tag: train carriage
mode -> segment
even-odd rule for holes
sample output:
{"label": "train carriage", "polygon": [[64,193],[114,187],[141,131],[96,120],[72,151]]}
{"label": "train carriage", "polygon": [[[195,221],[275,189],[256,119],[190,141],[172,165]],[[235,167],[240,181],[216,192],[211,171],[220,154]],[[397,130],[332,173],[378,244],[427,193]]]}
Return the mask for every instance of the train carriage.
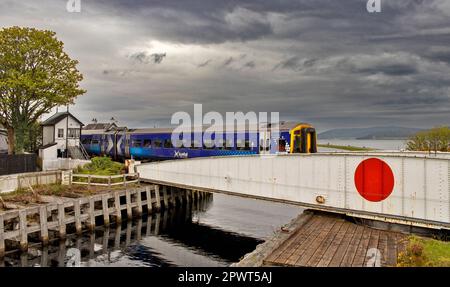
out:
{"label": "train carriage", "polygon": [[[220,131],[202,127],[201,132],[184,131],[183,136],[190,135],[189,141],[180,136],[178,143],[172,143],[173,128],[127,129],[103,131],[83,131],[81,137],[82,145],[90,155],[95,156],[105,155],[120,160],[132,158],[145,161],[200,157],[243,155],[289,153],[313,153],[317,151],[316,144],[316,131],[310,124],[302,123],[282,122],[278,126],[266,126],[262,131],[251,127],[238,128],[232,133],[227,132],[226,127]],[[275,127],[280,133],[274,133]]]}

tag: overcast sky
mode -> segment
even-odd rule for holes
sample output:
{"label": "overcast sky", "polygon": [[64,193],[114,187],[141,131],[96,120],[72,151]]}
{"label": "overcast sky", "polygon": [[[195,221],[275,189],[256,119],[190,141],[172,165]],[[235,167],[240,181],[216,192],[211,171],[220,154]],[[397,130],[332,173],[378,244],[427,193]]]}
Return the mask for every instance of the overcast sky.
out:
{"label": "overcast sky", "polygon": [[18,25],[54,30],[65,45],[65,50],[71,57],[80,61],[79,68],[85,78],[82,85],[88,92],[77,99],[71,110],[87,125],[95,116],[100,122],[114,117],[123,125],[138,127],[167,125],[172,114],[177,111],[193,112],[193,103],[202,103],[205,111],[255,111],[280,112],[281,119],[311,122],[321,130],[340,127],[355,127],[393,125],[427,127],[450,123],[450,0],[382,0],[382,13],[367,13],[365,0],[288,0],[284,1],[170,0],[151,1],[137,0],[81,0],[81,13],[69,13],[66,9],[66,0],[0,0],[0,27]]}

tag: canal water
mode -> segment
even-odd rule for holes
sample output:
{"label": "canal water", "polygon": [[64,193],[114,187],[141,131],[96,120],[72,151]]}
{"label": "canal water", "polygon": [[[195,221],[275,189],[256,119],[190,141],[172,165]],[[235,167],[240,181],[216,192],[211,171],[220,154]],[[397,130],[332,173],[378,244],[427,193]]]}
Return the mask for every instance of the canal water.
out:
{"label": "canal water", "polygon": [[246,254],[253,251],[257,245],[274,235],[275,231],[303,211],[300,207],[283,204],[219,194],[210,194],[200,202],[192,203],[187,206],[157,213],[124,223],[119,226],[112,226],[108,228],[100,227],[93,233],[86,233],[82,236],[70,236],[64,241],[55,240],[47,247],[43,248],[38,244],[34,247],[30,247],[28,253],[15,252],[0,260],[0,266],[124,266],[129,267],[138,266],[157,267],[180,266],[185,267],[226,266],[238,261]]}

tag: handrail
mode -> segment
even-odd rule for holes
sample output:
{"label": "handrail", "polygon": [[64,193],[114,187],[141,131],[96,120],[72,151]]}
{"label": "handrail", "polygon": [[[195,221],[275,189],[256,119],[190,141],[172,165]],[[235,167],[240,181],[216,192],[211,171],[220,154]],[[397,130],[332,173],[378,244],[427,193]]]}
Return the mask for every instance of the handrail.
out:
{"label": "handrail", "polygon": [[79,146],[81,151],[83,155],[86,160],[89,160],[90,158],[86,150],[81,142],[80,141]]}

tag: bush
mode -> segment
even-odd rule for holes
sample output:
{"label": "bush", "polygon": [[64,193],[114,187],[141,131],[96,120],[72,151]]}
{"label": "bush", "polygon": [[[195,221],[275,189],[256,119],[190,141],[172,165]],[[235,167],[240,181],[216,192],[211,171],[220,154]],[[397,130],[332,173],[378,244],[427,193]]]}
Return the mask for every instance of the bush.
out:
{"label": "bush", "polygon": [[450,127],[437,127],[430,130],[424,131],[419,132],[414,135],[408,140],[406,149],[412,151],[433,151],[450,152]]}
{"label": "bush", "polygon": [[82,167],[77,168],[76,173],[84,174],[99,175],[117,175],[126,173],[126,169],[123,163],[116,162],[112,161],[109,157],[95,157],[91,159],[91,163],[87,164]]}

